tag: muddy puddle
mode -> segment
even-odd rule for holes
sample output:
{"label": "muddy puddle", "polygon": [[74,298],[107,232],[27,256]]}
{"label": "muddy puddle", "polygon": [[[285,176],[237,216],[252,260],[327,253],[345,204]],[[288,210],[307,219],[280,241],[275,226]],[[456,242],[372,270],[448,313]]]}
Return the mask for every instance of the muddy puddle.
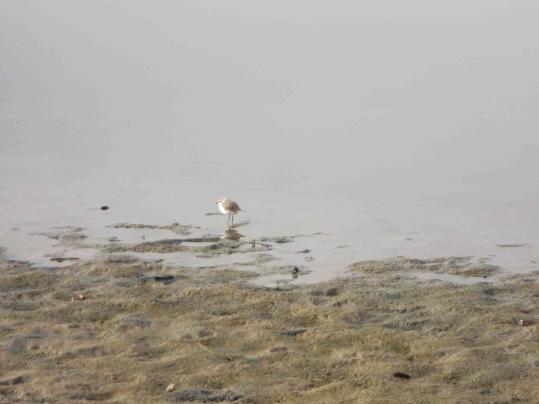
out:
{"label": "muddy puddle", "polygon": [[[177,267],[226,268],[233,266],[248,271],[254,271],[260,275],[270,275],[267,279],[266,286],[291,281],[301,281],[305,275],[314,273],[313,268],[315,264],[311,249],[306,247],[322,233],[254,237],[249,235],[246,221],[226,228],[221,233],[214,233],[205,227],[175,223],[160,225],[121,222],[106,227],[107,234],[96,235],[83,228],[69,226],[57,227],[32,235],[50,242],[50,253],[45,252],[41,258],[33,261],[34,265],[53,267],[70,265],[76,261],[84,262],[105,255],[111,256],[127,254],[145,260],[160,262]],[[261,282],[267,278],[260,277]]]}

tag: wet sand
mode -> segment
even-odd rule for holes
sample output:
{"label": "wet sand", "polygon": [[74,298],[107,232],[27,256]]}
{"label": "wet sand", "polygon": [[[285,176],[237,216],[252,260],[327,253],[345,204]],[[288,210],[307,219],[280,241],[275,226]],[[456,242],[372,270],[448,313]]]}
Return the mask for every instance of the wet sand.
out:
{"label": "wet sand", "polygon": [[[85,262],[66,262],[58,268],[40,268],[2,258],[0,264],[0,402],[209,402],[232,401],[240,403],[308,402],[315,403],[472,402],[476,403],[533,402],[539,395],[539,273],[491,278],[493,268],[463,259],[415,260],[403,258],[355,263],[347,276],[327,282],[309,285],[282,284],[274,288],[256,286],[257,273],[236,267],[180,268],[130,255],[104,252],[101,256]],[[413,278],[412,273],[467,274],[478,280],[469,285]]]}

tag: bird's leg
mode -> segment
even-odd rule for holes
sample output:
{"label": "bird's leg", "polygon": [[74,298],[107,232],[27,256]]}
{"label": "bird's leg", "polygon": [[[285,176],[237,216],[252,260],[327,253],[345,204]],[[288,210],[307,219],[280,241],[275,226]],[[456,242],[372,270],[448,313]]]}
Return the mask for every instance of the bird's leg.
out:
{"label": "bird's leg", "polygon": [[232,222],[232,226],[233,224],[234,216],[232,215],[231,214]]}

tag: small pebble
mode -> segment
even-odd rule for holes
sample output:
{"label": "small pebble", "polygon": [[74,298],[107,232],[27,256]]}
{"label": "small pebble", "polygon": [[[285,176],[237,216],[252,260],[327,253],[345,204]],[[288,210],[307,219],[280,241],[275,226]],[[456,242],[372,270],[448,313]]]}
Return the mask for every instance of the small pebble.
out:
{"label": "small pebble", "polygon": [[518,325],[523,326],[530,326],[534,324],[535,323],[531,320],[521,319],[518,320]]}
{"label": "small pebble", "polygon": [[85,300],[85,296],[82,294],[80,294],[77,296],[79,300]]}
{"label": "small pebble", "polygon": [[291,337],[294,337],[299,335],[302,334],[308,330],[305,328],[299,328],[297,329],[292,329],[285,332],[284,335]]}
{"label": "small pebble", "polygon": [[153,277],[155,282],[162,282],[166,284],[172,283],[174,280],[174,276],[172,275],[168,275],[168,274],[166,275],[157,275]]}
{"label": "small pebble", "polygon": [[299,267],[295,266],[292,268],[292,273],[296,274],[300,272],[300,271]]}
{"label": "small pebble", "polygon": [[109,206],[105,205],[101,206],[100,209],[104,211],[109,209]]}
{"label": "small pebble", "polygon": [[404,379],[410,379],[410,375],[407,374],[402,372],[395,372],[394,374],[393,372],[393,377]]}
{"label": "small pebble", "polygon": [[174,390],[175,386],[175,384],[174,383],[170,383],[166,388],[167,393],[168,392],[172,392]]}

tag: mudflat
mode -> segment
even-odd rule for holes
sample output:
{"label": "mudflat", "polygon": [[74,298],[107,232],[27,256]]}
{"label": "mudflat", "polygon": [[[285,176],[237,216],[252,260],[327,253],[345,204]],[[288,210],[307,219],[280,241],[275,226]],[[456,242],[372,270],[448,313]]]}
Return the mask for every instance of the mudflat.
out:
{"label": "mudflat", "polygon": [[[477,403],[532,402],[539,397],[539,273],[498,278],[494,281],[462,285],[432,280],[421,281],[405,275],[409,271],[466,272],[458,259],[424,261],[403,259],[363,262],[351,266],[350,275],[324,283],[298,286],[255,287],[256,273],[230,268],[170,268],[160,262],[127,255],[108,253],[86,262],[75,262],[56,268],[35,268],[25,262],[0,260],[0,402],[229,402],[246,403],[303,402],[315,403],[472,402]],[[472,268],[473,275],[482,274],[488,280],[490,268],[477,269],[477,265]]]}

